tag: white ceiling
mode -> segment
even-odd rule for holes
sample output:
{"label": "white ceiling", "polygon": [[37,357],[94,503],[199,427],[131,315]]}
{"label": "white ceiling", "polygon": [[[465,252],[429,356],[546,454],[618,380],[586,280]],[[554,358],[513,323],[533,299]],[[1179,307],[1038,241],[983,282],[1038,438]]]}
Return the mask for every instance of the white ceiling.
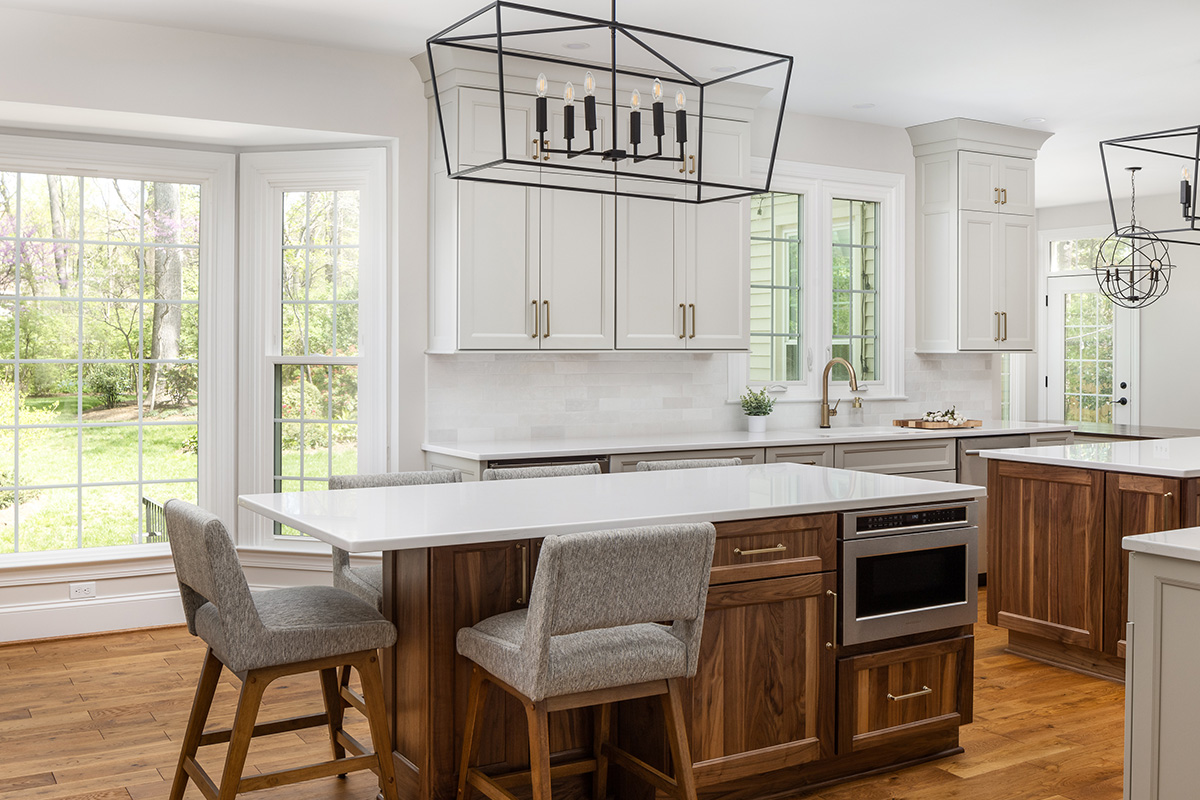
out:
{"label": "white ceiling", "polygon": [[[1200,55],[1193,44],[1200,25],[1200,0],[837,0],[828,3],[793,0],[627,0],[617,9],[623,22],[793,54],[797,64],[788,108],[804,113],[901,127],[958,116],[1054,131],[1038,159],[1038,205],[1046,207],[1105,198],[1097,144],[1100,139],[1200,123],[1195,91],[1200,82]],[[3,6],[390,52],[408,57],[423,49],[425,38],[485,5],[483,0],[45,0],[0,0]],[[533,0],[529,3],[605,17],[610,9],[607,0]]]}

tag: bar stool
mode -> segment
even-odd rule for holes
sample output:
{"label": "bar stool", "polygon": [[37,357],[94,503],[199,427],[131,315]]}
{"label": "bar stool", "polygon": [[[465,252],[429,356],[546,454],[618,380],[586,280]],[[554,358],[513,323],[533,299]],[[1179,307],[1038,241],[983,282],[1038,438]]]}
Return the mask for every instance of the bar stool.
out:
{"label": "bar stool", "polygon": [[[551,800],[551,778],[595,771],[594,798],[606,798],[608,762],[615,762],[673,797],[695,800],[695,788],[678,681],[696,674],[716,529],[708,522],[549,536],[544,539],[527,608],[490,617],[457,633],[457,652],[474,662],[459,774],[458,800],[466,800],[471,786],[498,800],[514,797],[507,789],[530,776],[533,784],[532,800]],[[494,684],[521,702],[527,715],[531,771],[491,777],[470,766],[488,684]],[[675,774],[673,778],[617,747],[609,739],[612,702],[660,695]],[[598,705],[593,758],[550,767],[548,712]]]}
{"label": "bar stool", "polygon": [[[218,517],[184,501],[172,500],[165,505],[167,528],[189,632],[205,641],[208,646],[170,792],[170,800],[181,800],[190,777],[208,800],[232,800],[237,794],[365,769],[376,772],[384,800],[397,800],[390,734],[384,700],[378,651],[395,643],[397,630],[378,611],[352,594],[327,586],[301,586],[251,593],[228,533]],[[334,759],[316,764],[244,777],[242,773],[252,737],[326,725],[329,730]],[[265,688],[278,677],[309,671],[319,671],[326,712],[256,725],[256,719]],[[240,698],[231,729],[203,731],[223,667],[242,679]],[[343,701],[356,706],[368,719],[374,753],[343,729]],[[229,742],[220,783],[215,783],[195,758],[200,746]],[[363,678],[363,697],[339,693],[336,668],[354,666]]]}
{"label": "bar stool", "polygon": [[599,463],[592,462],[583,464],[570,464],[492,469],[485,469],[482,476],[485,481],[585,475],[601,474],[602,470]]}
{"label": "bar stool", "polygon": [[[333,545],[332,549],[333,565],[333,587],[348,591],[374,606],[382,613],[382,591],[383,585],[382,566],[369,566],[351,567],[349,552]],[[437,470],[338,476],[330,476],[328,486],[330,490],[455,483],[462,482],[462,472],[456,470]]]}
{"label": "bar stool", "polygon": [[643,461],[637,462],[636,471],[659,471],[713,467],[741,466],[742,462],[740,458],[732,458],[690,459],[651,461]]}

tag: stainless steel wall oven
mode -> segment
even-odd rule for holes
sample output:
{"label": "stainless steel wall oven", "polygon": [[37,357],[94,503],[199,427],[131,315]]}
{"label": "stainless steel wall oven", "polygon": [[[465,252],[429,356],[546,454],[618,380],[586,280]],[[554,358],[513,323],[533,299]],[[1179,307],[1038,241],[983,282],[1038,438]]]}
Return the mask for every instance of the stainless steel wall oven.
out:
{"label": "stainless steel wall oven", "polygon": [[840,589],[839,642],[846,645],[870,642],[910,634],[976,623],[977,614],[977,503],[972,500],[933,505],[843,513],[839,533]]}

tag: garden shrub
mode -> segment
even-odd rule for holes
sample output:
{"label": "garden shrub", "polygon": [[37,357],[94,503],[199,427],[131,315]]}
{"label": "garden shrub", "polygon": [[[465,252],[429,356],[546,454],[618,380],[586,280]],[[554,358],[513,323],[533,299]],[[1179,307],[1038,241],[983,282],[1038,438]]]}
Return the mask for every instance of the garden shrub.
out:
{"label": "garden shrub", "polygon": [[129,370],[127,366],[120,364],[94,364],[89,367],[85,380],[85,385],[89,393],[100,396],[104,403],[106,408],[114,408],[119,400],[121,395],[129,392],[130,383]]}
{"label": "garden shrub", "polygon": [[192,366],[183,364],[172,364],[168,365],[160,365],[159,370],[160,387],[170,404],[177,406],[183,406],[189,404],[198,388],[197,375]]}

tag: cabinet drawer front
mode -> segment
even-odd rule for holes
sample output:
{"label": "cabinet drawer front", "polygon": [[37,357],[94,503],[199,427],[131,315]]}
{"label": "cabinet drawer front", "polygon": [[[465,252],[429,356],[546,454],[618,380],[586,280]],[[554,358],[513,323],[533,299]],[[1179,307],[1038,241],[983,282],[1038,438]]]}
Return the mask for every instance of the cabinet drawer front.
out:
{"label": "cabinet drawer front", "polygon": [[616,454],[610,456],[610,472],[635,472],[638,461],[650,461],[723,458],[740,458],[743,465],[764,463],[764,448],[731,448],[728,449],[662,451],[646,453]]}
{"label": "cabinet drawer front", "polygon": [[834,463],[834,450],[833,445],[810,445],[806,446],[766,448],[766,463],[779,463],[783,462],[828,467],[832,467]]}
{"label": "cabinet drawer front", "polygon": [[836,568],[836,518],[833,514],[774,518],[730,523],[718,523],[711,580],[712,584],[831,571]]}
{"label": "cabinet drawer front", "polygon": [[956,469],[955,448],[955,438],[935,439],[937,440],[907,441],[902,443],[884,442],[841,444],[835,446],[835,467],[846,469],[893,474]]}
{"label": "cabinet drawer front", "polygon": [[913,736],[922,736],[935,729],[953,728],[970,721],[973,644],[973,635],[848,658],[839,661],[840,702],[838,751],[843,754],[860,751]]}

